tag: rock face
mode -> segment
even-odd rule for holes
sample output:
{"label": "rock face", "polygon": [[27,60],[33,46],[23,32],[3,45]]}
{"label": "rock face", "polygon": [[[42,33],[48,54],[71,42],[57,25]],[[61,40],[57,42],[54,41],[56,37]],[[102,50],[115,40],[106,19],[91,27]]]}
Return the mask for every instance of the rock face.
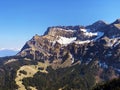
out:
{"label": "rock face", "polygon": [[34,60],[41,61],[49,60],[52,63],[58,63],[55,65],[60,65],[64,63],[64,67],[71,66],[78,62],[81,63],[85,63],[87,64],[96,59],[98,60],[98,63],[100,67],[104,68],[113,67],[116,71],[120,73],[119,70],[120,67],[118,63],[120,63],[120,49],[119,51],[120,43],[120,30],[118,27],[120,25],[119,23],[119,19],[114,22],[115,23],[109,24],[107,24],[103,21],[98,21],[93,24],[86,27],[82,26],[59,26],[49,27],[43,36],[36,35],[30,40],[26,43],[22,49],[17,55],[20,56],[29,58]]}

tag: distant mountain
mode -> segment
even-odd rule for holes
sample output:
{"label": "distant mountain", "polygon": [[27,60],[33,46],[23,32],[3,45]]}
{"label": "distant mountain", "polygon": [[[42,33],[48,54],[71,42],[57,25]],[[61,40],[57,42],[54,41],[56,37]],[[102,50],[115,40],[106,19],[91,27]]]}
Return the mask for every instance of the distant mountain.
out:
{"label": "distant mountain", "polygon": [[120,19],[118,19],[114,22],[109,24],[104,22],[105,21],[100,20],[90,25],[86,26],[79,25],[73,26],[56,26],[48,27],[48,28],[45,33],[41,36],[37,35],[37,34],[30,39],[26,43],[20,51],[20,52],[13,56],[0,58],[0,90],[17,90],[15,89],[22,90],[90,90],[98,83],[105,82],[120,77]]}
{"label": "distant mountain", "polygon": [[19,51],[20,50],[8,49],[3,49],[1,50],[0,51],[0,57],[8,56],[12,56],[17,54]]}

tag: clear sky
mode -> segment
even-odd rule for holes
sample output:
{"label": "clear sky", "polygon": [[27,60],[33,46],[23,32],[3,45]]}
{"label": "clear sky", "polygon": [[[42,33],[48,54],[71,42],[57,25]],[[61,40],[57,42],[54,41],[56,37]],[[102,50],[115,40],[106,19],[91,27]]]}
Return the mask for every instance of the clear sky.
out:
{"label": "clear sky", "polygon": [[104,20],[111,23],[112,22],[118,18],[120,18],[120,0],[0,0],[0,48],[21,48],[25,43],[27,41],[30,39],[36,34],[42,35],[49,26],[64,25],[88,25],[98,20]]}

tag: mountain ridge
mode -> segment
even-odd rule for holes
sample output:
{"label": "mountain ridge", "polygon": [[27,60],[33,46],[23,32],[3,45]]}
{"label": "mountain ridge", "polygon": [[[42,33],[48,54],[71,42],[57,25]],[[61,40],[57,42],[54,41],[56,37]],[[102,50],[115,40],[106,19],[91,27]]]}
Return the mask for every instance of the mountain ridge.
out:
{"label": "mountain ridge", "polygon": [[[57,62],[61,62],[61,58],[60,57],[64,58],[64,56],[68,54],[68,57],[74,58],[75,60],[74,55],[72,55],[69,46],[76,45],[80,48],[80,46],[86,45],[88,47],[91,43],[95,45],[95,44],[99,44],[103,46],[103,47],[110,48],[117,48],[114,46],[118,46],[120,42],[119,41],[120,32],[119,28],[115,28],[110,26],[114,24],[106,24],[104,21],[100,20],[91,25],[86,27],[78,25],[79,26],[57,26],[49,27],[43,36],[35,35],[32,39],[28,41],[22,49],[17,55],[19,56],[19,55],[23,57],[27,57],[31,59],[38,60],[41,58],[42,58],[44,62],[44,60],[50,60],[50,63],[52,58],[52,62],[55,60],[57,60]],[[106,43],[104,44],[103,45],[103,40]],[[69,65],[72,65],[72,63],[70,60],[71,64]],[[119,20],[117,18],[117,20],[115,22]],[[102,30],[102,31],[100,30],[101,28]],[[82,54],[83,53],[79,54],[82,55]],[[97,25],[97,29],[96,27]],[[93,29],[94,27],[94,31]],[[77,47],[76,49],[78,49]],[[78,59],[77,61],[79,61]],[[104,30],[105,29],[107,30]]]}
{"label": "mountain ridge", "polygon": [[[118,25],[112,23],[108,24],[103,21],[100,20],[88,26],[76,25],[78,26],[53,26],[48,28],[45,33],[41,36],[37,35],[37,34],[34,36],[28,41],[26,43],[18,54],[14,56],[10,57],[0,58],[1,60],[0,75],[4,72],[8,74],[8,78],[10,78],[13,82],[13,86],[19,90],[23,88],[27,90],[28,89],[33,88],[36,90],[69,90],[73,89],[76,90],[90,90],[96,84],[104,81],[108,81],[120,77],[120,32],[118,20],[117,21]],[[6,84],[10,87],[9,83]],[[11,78],[12,75],[15,78]],[[5,88],[4,84],[3,86],[0,86]],[[16,75],[13,75],[13,71],[14,73]],[[4,80],[3,81],[0,79],[2,83]],[[19,79],[22,78],[22,80]],[[23,84],[18,84],[21,83]]]}

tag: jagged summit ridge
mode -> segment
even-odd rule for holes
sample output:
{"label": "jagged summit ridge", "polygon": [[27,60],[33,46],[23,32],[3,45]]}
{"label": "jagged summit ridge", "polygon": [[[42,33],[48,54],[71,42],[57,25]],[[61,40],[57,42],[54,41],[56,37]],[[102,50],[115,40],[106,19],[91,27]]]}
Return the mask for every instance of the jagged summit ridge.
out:
{"label": "jagged summit ridge", "polygon": [[69,37],[74,35],[74,31],[75,32],[83,28],[84,28],[86,27],[82,26],[76,25],[78,26],[57,26],[49,27],[45,33],[43,34],[45,35],[58,36],[63,36],[67,37],[68,36]]}
{"label": "jagged summit ridge", "polygon": [[[99,20],[97,21],[91,25],[93,26],[97,26],[98,28],[105,27],[103,26],[108,25],[108,23],[106,23],[106,22],[102,20]],[[97,28],[96,27],[96,29],[97,29]]]}
{"label": "jagged summit ridge", "polygon": [[[105,43],[106,41],[106,46],[112,48],[117,45],[119,45],[119,41],[120,33],[117,31],[120,31],[119,29],[111,27],[111,24],[107,24],[103,21],[100,20],[87,27],[78,25],[79,26],[59,26],[49,27],[43,36],[36,35],[30,40],[26,43],[22,49],[17,55],[19,55],[23,57],[27,57],[34,58],[34,60],[38,60],[40,59],[44,61],[44,60],[48,60],[52,61],[56,60],[60,61],[62,59],[59,57],[63,57],[62,58],[67,54],[66,53],[68,54],[71,56],[72,52],[69,50],[72,45],[75,45],[79,47],[81,46],[88,45],[92,43],[93,43],[94,46],[97,42],[98,43],[102,44],[104,40]],[[74,58],[74,55],[72,55],[72,58]],[[65,53],[62,52],[67,52]],[[72,65],[72,62],[71,63]]]}

